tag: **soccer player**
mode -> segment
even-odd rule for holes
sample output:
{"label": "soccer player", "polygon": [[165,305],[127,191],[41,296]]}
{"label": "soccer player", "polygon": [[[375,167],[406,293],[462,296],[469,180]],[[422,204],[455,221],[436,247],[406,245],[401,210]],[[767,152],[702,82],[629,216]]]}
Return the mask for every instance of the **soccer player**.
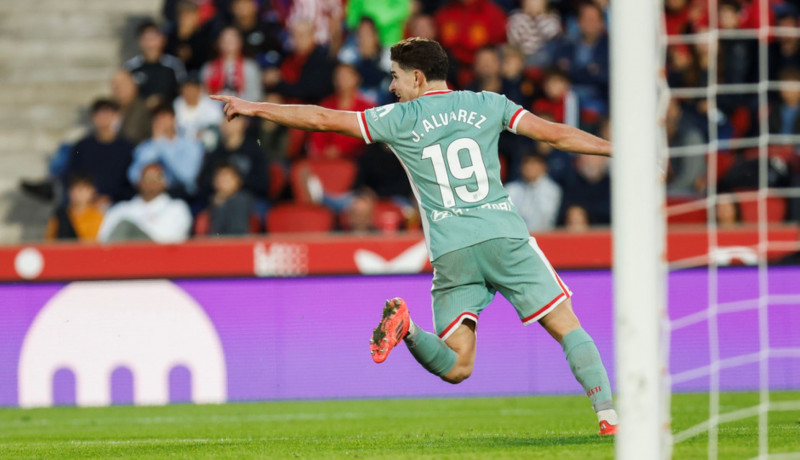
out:
{"label": "soccer player", "polygon": [[594,155],[610,155],[611,143],[569,126],[545,121],[498,94],[489,92],[450,91],[445,83],[449,59],[437,41],[411,37],[391,47],[391,90],[400,102],[358,112],[336,111],[315,106],[255,103],[228,96],[211,96],[225,103],[224,111],[229,120],[239,115],[260,117],[283,125],[311,131],[331,131],[363,139],[366,143],[383,142],[390,146],[405,167],[419,203],[425,237],[434,272],[432,293],[435,334],[426,332],[411,321],[406,303],[400,297],[387,301],[380,322],[369,343],[374,362],[382,363],[397,344],[404,341],[411,354],[426,370],[453,384],[470,377],[475,359],[477,320],[498,290],[513,304],[523,325],[539,322],[562,346],[572,372],[587,393],[598,416],[601,435],[616,433],[617,415],[614,410],[608,377],[593,339],[583,330],[571,307],[571,293],[540,250],[501,184],[497,145],[502,129],[548,143],[561,150]]}

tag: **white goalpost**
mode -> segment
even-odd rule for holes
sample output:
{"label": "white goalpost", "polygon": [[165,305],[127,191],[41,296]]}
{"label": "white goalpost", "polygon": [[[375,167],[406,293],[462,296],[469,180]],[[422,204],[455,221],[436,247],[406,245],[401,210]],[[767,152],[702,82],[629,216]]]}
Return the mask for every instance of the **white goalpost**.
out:
{"label": "white goalpost", "polygon": [[[771,134],[768,117],[770,91],[800,88],[797,82],[769,80],[768,45],[773,36],[800,37],[800,29],[770,26],[768,0],[757,0],[760,24],[750,29],[720,29],[717,0],[708,0],[708,29],[696,33],[667,36],[662,26],[663,0],[613,0],[610,5],[611,81],[611,115],[614,150],[612,192],[615,327],[616,389],[620,426],[616,441],[617,459],[671,459],[673,445],[701,435],[707,436],[707,459],[724,458],[720,437],[722,424],[755,418],[757,426],[753,453],[759,458],[785,458],[772,452],[769,436],[770,412],[800,411],[800,400],[775,400],[771,393],[771,360],[800,358],[800,345],[772,342],[770,326],[792,318],[780,316],[779,306],[800,307],[800,283],[777,295],[770,284],[769,254],[772,250],[800,251],[800,241],[772,241],[767,199],[800,197],[800,188],[770,186],[769,177],[770,147],[777,145],[800,147],[800,135]],[[708,110],[708,141],[704,144],[668,147],[663,120],[671,97],[703,100]],[[685,157],[703,155],[708,161],[706,197],[666,208],[664,177],[669,157]],[[707,252],[667,264],[666,257],[666,216],[706,210]],[[707,85],[669,89],[664,76],[667,46],[705,44],[708,49]],[[758,188],[752,192],[718,193],[717,155],[720,150],[755,149],[758,159]],[[725,246],[721,241],[715,207],[724,200],[757,202],[757,223],[751,224],[759,240],[753,246]],[[667,312],[667,272],[701,266],[708,294],[700,310],[670,318]],[[720,43],[732,40],[753,40],[757,45],[758,83],[732,83],[717,80]],[[672,386],[699,379],[706,379],[708,396],[707,420],[672,432],[670,406]],[[749,95],[757,100],[756,133],[750,137],[723,137],[719,128],[718,95]],[[707,364],[670,373],[668,366],[671,335],[699,324],[707,337]],[[721,396],[732,387],[724,385],[722,372],[756,364],[758,402],[747,407],[724,407]],[[754,270],[746,282],[755,288],[734,299],[720,295],[725,290],[722,266],[729,264],[732,250],[745,251]],[[759,349],[724,353],[726,316],[749,311],[755,314],[752,336]],[[800,443],[790,447],[792,459],[800,448]]]}
{"label": "white goalpost", "polygon": [[665,214],[665,193],[659,147],[661,136],[658,112],[661,62],[659,48],[659,37],[661,33],[661,0],[615,0],[610,3],[611,88],[612,141],[614,145],[612,168],[613,273],[614,277],[616,383],[617,404],[620,420],[619,432],[616,439],[616,455],[619,460],[637,460],[670,458],[672,445],[669,424],[669,389],[667,383],[665,352],[667,336],[664,332],[666,311]]}

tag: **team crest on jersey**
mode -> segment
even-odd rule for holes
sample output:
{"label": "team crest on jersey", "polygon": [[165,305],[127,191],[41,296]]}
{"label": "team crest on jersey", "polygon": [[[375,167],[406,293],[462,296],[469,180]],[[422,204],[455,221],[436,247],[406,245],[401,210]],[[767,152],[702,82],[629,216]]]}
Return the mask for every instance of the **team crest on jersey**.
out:
{"label": "team crest on jersey", "polygon": [[387,115],[395,107],[395,103],[390,104],[378,107],[373,110],[372,113],[373,118],[377,121],[378,119],[383,117]]}

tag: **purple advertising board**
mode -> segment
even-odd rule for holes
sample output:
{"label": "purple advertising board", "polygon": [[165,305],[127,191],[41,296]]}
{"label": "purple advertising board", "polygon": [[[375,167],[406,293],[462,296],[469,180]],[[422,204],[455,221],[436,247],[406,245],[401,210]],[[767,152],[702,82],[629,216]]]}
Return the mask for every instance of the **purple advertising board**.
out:
{"label": "purple advertising board", "polygon": [[[191,401],[208,402],[298,399],[543,394],[580,394],[559,346],[538,326],[523,327],[509,303],[499,295],[479,318],[477,359],[472,377],[459,385],[450,385],[425,372],[401,346],[385,363],[376,366],[370,358],[368,342],[386,297],[404,296],[416,323],[431,331],[430,275],[313,277],[299,278],[124,281],[0,285],[0,305],[3,326],[0,330],[0,406],[39,406],[57,404],[101,405],[119,403],[154,404]],[[769,296],[763,296],[761,318],[767,320],[768,338],[759,334],[759,276],[755,268],[730,268],[719,271],[717,301],[725,312],[717,315],[722,390],[753,390],[759,385],[759,358],[765,344],[769,349],[769,382],[772,389],[800,389],[800,267],[776,267],[769,270]],[[669,288],[670,317],[680,326],[671,337],[670,369],[676,391],[707,391],[710,358],[709,323],[704,313],[709,301],[707,272],[701,269],[671,273]],[[561,276],[575,294],[572,302],[584,327],[594,338],[614,383],[612,280],[610,271],[565,272]]]}

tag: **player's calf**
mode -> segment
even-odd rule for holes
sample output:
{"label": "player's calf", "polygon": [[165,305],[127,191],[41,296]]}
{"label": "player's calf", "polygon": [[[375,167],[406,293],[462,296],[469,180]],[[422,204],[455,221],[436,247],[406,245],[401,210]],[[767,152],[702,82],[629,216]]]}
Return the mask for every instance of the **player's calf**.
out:
{"label": "player's calf", "polygon": [[[457,355],[443,340],[434,334],[424,331],[411,321],[405,301],[399,297],[387,301],[381,320],[370,341],[370,347],[373,360],[377,363],[383,362],[391,351],[401,339],[405,342],[413,357],[428,371],[441,377],[448,375],[456,367]],[[453,380],[468,378],[468,374],[460,371],[458,375],[453,375]]]}

